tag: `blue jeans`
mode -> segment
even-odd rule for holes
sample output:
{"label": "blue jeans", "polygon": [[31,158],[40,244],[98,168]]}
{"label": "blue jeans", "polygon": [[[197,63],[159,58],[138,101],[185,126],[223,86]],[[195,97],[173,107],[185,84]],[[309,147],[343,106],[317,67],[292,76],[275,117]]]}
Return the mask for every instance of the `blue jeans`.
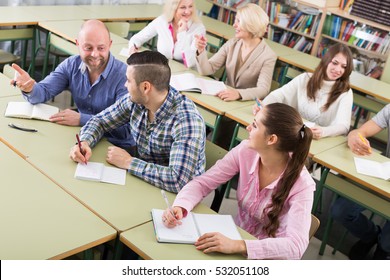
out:
{"label": "blue jeans", "polygon": [[[366,209],[365,208],[343,197],[339,197],[332,206],[331,210],[331,214],[334,219],[342,224],[352,234],[364,242],[370,242],[377,237],[377,233],[378,234],[376,225],[361,212]],[[390,253],[390,221],[387,220],[378,237],[378,243],[384,252]]]}

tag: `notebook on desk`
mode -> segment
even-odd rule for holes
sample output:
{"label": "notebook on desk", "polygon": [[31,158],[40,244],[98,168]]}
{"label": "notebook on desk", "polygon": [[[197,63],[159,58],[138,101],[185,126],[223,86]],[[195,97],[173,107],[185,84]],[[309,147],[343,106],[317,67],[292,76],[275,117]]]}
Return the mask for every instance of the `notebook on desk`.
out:
{"label": "notebook on desk", "polygon": [[194,244],[201,235],[210,232],[219,232],[231,239],[238,240],[242,239],[231,215],[208,214],[188,213],[187,217],[182,219],[182,224],[172,228],[167,228],[162,221],[162,216],[165,210],[159,209],[151,209],[152,217],[157,241],[165,243],[175,243]]}
{"label": "notebook on desk", "polygon": [[194,75],[195,74],[189,73],[184,73],[182,74],[171,75],[170,85],[176,89],[180,91],[184,91],[197,92],[208,95],[215,95],[227,88],[223,82],[211,79],[199,78]]}

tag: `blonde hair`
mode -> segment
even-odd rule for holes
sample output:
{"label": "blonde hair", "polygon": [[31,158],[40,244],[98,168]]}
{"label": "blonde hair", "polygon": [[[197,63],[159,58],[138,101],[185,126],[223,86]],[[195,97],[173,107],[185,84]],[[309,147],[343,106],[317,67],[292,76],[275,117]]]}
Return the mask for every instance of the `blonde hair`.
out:
{"label": "blonde hair", "polygon": [[[178,8],[180,3],[183,0],[165,0],[165,3],[163,9],[163,14],[167,20],[168,22],[172,22],[174,18],[176,12]],[[194,22],[198,22],[199,20],[194,0],[192,0],[193,2],[193,12],[191,18],[192,21]]]}
{"label": "blonde hair", "polygon": [[261,7],[252,3],[250,3],[237,10],[237,15],[239,15],[240,21],[239,26],[244,30],[250,33],[255,37],[262,38],[266,31],[267,27],[269,23],[269,17]]}

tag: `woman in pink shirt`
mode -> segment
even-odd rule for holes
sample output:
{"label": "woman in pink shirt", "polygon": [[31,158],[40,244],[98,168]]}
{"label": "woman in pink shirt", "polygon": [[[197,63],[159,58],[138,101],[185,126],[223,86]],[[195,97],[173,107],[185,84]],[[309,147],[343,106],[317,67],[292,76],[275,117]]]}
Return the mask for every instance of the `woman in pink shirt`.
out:
{"label": "woman in pink shirt", "polygon": [[256,115],[252,124],[247,127],[249,138],[232,150],[205,173],[195,178],[184,187],[179,193],[173,204],[174,218],[170,211],[164,211],[163,222],[168,227],[173,227],[181,223],[181,219],[190,211],[206,196],[220,185],[231,179],[235,174],[240,173],[237,191],[238,213],[235,219],[236,224],[258,238],[258,240],[232,240],[217,232],[203,234],[194,245],[205,253],[220,252],[228,254],[241,253],[251,259],[300,259],[308,246],[309,240],[309,231],[311,220],[311,212],[315,183],[304,166],[305,160],[308,154],[312,137],[312,131],[304,125],[298,112],[293,108],[287,105],[279,103],[273,103],[262,108]]}

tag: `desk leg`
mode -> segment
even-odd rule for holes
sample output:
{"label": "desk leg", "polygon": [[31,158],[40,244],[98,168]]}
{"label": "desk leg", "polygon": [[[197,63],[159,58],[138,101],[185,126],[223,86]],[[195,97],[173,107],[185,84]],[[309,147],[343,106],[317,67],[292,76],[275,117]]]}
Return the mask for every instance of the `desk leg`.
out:
{"label": "desk leg", "polygon": [[122,254],[123,250],[123,244],[120,240],[120,234],[118,234],[115,240],[114,248],[113,257],[114,260],[118,260],[121,259]]}
{"label": "desk leg", "polygon": [[[324,234],[322,240],[319,252],[320,255],[323,255],[324,253],[327,242],[331,228],[332,228],[333,220],[331,213],[329,213],[327,223]],[[331,204],[332,205],[339,196],[340,195],[334,194],[334,197]]]}
{"label": "desk leg", "polygon": [[314,199],[312,211],[313,214],[315,214],[317,210],[319,202],[322,196],[322,192],[324,184],[325,184],[326,178],[330,170],[329,168],[324,168],[323,172],[322,170],[321,178],[317,185],[316,193]]}

